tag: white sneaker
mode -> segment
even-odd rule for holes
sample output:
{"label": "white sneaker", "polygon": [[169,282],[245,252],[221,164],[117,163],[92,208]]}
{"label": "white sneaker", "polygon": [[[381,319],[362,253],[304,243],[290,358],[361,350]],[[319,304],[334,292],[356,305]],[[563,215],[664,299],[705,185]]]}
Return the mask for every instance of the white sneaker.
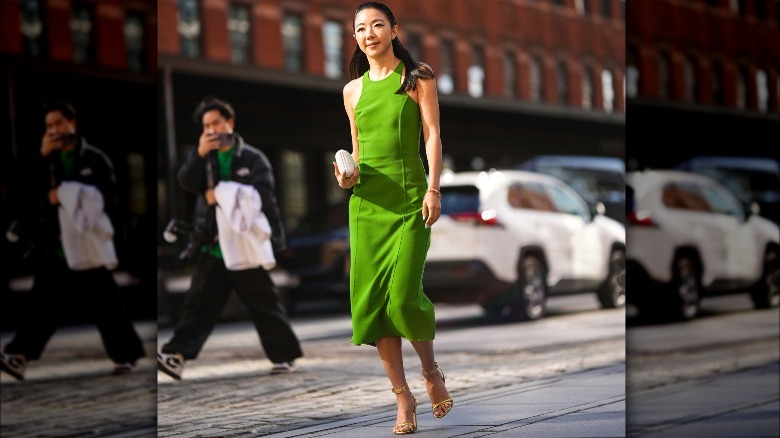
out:
{"label": "white sneaker", "polygon": [[181,380],[185,361],[183,355],[176,353],[166,353],[158,352],[157,357],[158,369],[176,380]]}
{"label": "white sneaker", "polygon": [[283,362],[279,363],[274,363],[271,370],[271,374],[288,374],[294,372],[295,368],[293,362]]}
{"label": "white sneaker", "polygon": [[24,381],[24,376],[27,361],[23,354],[14,354],[0,353],[0,369],[20,381]]}

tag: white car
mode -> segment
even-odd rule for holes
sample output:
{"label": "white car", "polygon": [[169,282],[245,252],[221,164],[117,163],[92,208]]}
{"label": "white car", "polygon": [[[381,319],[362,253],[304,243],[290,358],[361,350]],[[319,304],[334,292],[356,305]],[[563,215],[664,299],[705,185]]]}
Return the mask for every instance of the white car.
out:
{"label": "white car", "polygon": [[544,316],[547,296],[576,293],[596,293],[603,307],[616,308],[625,305],[624,273],[625,269],[625,229],[622,224],[599,213],[591,212],[583,199],[570,187],[555,177],[534,172],[510,170],[504,171],[451,173],[442,175],[442,216],[433,227],[423,280],[424,290],[433,302],[479,303],[487,310],[511,318],[531,320]]}
{"label": "white car", "polygon": [[654,317],[672,317],[676,319],[692,319],[699,314],[701,298],[714,295],[749,292],[756,308],[776,307],[780,302],[778,291],[778,243],[780,232],[776,224],[754,213],[748,213],[732,193],[718,182],[706,176],[674,170],[631,171],[627,175],[627,186],[629,211],[627,217],[627,269],[632,291],[628,298],[631,304],[636,305],[640,315],[644,312]]}

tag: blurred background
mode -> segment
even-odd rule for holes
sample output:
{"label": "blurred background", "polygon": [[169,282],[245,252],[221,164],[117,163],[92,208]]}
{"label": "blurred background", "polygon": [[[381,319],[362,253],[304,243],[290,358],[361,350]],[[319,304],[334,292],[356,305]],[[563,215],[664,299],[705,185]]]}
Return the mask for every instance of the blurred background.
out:
{"label": "blurred background", "polygon": [[19,184],[21,174],[39,150],[44,129],[43,103],[49,100],[69,100],[78,112],[78,129],[88,141],[104,151],[113,162],[118,181],[120,206],[116,245],[119,264],[115,276],[134,319],[156,320],[156,271],[148,259],[154,248],[156,182],[154,178],[156,118],[154,114],[156,99],[156,76],[157,2],[152,0],[126,1],[115,0],[50,2],[41,0],[0,1],[0,73],[2,80],[0,99],[0,223],[3,234],[0,245],[4,257],[0,322],[3,330],[9,329],[18,314],[16,304],[33,284],[23,238],[18,244],[7,241],[6,232],[14,221],[19,198],[27,196],[24,185]]}
{"label": "blurred background", "polygon": [[779,251],[780,177],[777,148],[780,143],[780,0],[660,0],[656,1],[628,1],[626,15],[626,124],[627,198],[626,226],[628,304],[626,342],[627,378],[627,436],[776,436],[780,421],[779,393],[780,333]]}
{"label": "blurred background", "polygon": [[[188,219],[193,199],[183,193],[174,179],[182,158],[196,145],[202,128],[190,118],[195,105],[208,93],[231,101],[237,111],[236,128],[249,143],[263,150],[274,166],[279,200],[290,239],[290,250],[280,258],[280,267],[272,273],[288,299],[288,309],[295,314],[297,299],[335,298],[344,313],[347,296],[348,255],[346,202],[349,194],[335,184],[331,163],[336,150],[350,147],[349,124],[343,107],[342,90],[348,79],[347,67],[355,46],[351,17],[358,2],[343,0],[310,1],[159,0],[158,82],[157,222],[160,324],[167,325],[176,321],[191,268],[177,258],[186,242],[166,243],[161,232],[172,218]],[[587,176],[577,175],[581,156],[608,157],[618,161],[607,163],[606,179],[618,179],[618,191],[612,190],[612,204],[622,202],[625,112],[624,0],[490,1],[465,0],[444,2],[386,1],[400,24],[399,38],[417,60],[429,63],[437,73],[445,169],[456,172],[524,167],[571,176],[570,183],[580,182],[580,193],[596,206],[600,178],[593,178],[604,165],[595,166]],[[540,155],[576,155],[560,163],[525,163]],[[244,318],[242,306],[232,297],[223,319]],[[610,205],[610,213],[622,221],[623,209]]]}

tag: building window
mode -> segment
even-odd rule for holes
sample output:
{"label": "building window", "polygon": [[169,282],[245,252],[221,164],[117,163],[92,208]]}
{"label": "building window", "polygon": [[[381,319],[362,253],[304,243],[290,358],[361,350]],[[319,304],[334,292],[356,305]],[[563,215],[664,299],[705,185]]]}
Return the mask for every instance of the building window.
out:
{"label": "building window", "polygon": [[736,4],[735,7],[735,11],[738,15],[743,16],[743,17],[747,15],[746,13],[745,0],[734,0]]}
{"label": "building window", "polygon": [[562,61],[558,61],[556,68],[556,90],[559,102],[563,104],[567,104],[569,100],[568,75],[568,71],[567,66],[565,62],[561,60]]}
{"label": "building window", "polygon": [[581,104],[583,108],[587,109],[591,109],[593,106],[593,74],[592,69],[589,65],[585,65],[583,69],[582,80],[582,84],[581,91],[582,95]]}
{"label": "building window", "polygon": [[611,1],[613,0],[601,0],[601,8],[602,16],[607,19],[611,18],[612,14]]}
{"label": "building window", "polygon": [[688,102],[698,101],[698,97],[696,80],[697,76],[697,70],[694,59],[690,57],[685,59],[684,68],[685,99]]}
{"label": "building window", "polygon": [[720,5],[720,0],[706,0],[707,5],[713,8],[718,8]]}
{"label": "building window", "polygon": [[404,40],[403,45],[411,55],[415,61],[422,61],[422,55],[420,37],[415,34],[408,34]]}
{"label": "building window", "polygon": [[767,13],[766,4],[769,0],[757,0],[753,2],[754,6],[754,13],[756,17],[757,18],[761,19],[765,19],[767,17]]}
{"label": "building window", "polygon": [[576,12],[580,15],[586,15],[588,12],[587,8],[587,4],[589,0],[575,0],[575,8]]}
{"label": "building window", "polygon": [[145,47],[144,20],[142,15],[128,12],[125,18],[124,29],[125,41],[127,49],[128,63],[129,70],[136,73],[143,72],[145,65],[146,54]]}
{"label": "building window", "polygon": [[633,98],[638,96],[639,70],[637,65],[638,61],[637,49],[635,45],[630,45],[627,51],[626,70],[626,74],[625,79],[626,83],[625,92],[628,97]]}
{"label": "building window", "polygon": [[178,29],[181,39],[182,55],[192,58],[200,56],[200,40],[201,28],[199,4],[197,0],[178,0]]}
{"label": "building window", "polygon": [[747,91],[748,75],[745,66],[740,66],[738,70],[736,88],[736,106],[741,109],[745,109],[747,106]]}
{"label": "building window", "polygon": [[483,60],[482,49],[477,46],[473,46],[471,50],[471,56],[470,54],[471,61],[467,71],[468,87],[468,92],[471,97],[482,97],[484,93],[484,83],[485,73],[483,65]]}
{"label": "building window", "polygon": [[74,62],[77,64],[91,63],[94,59],[94,40],[93,36],[94,20],[94,4],[79,2],[73,4],[71,20],[71,29],[73,37],[74,51]]}
{"label": "building window", "polygon": [[713,97],[715,103],[721,105],[725,103],[725,98],[723,88],[723,68],[721,62],[717,60],[712,62],[711,69],[711,84],[710,84]]}
{"label": "building window", "polygon": [[454,49],[452,41],[443,41],[440,47],[441,53],[441,71],[437,81],[439,91],[443,94],[452,94],[454,91],[455,78],[454,77]]}
{"label": "building window", "polygon": [[769,103],[769,98],[768,79],[767,75],[764,70],[759,69],[756,73],[756,88],[757,104],[759,112],[765,113],[768,111]]}
{"label": "building window", "polygon": [[230,4],[227,27],[230,33],[231,51],[231,61],[235,64],[247,64],[250,60],[250,44],[251,14],[248,6],[244,4],[234,4]]}
{"label": "building window", "polygon": [[614,107],[614,96],[613,75],[608,69],[604,69],[601,74],[602,91],[603,103],[603,108],[606,112],[611,113]]}
{"label": "building window", "polygon": [[43,46],[44,42],[43,33],[44,27],[41,19],[40,0],[22,0],[20,5],[21,13],[21,19],[20,28],[23,39],[23,48],[25,55],[35,58],[42,56],[43,52]]}
{"label": "building window", "polygon": [[553,4],[557,6],[564,6],[564,0],[553,0]]}
{"label": "building window", "polygon": [[626,0],[620,0],[619,4],[620,10],[620,16],[619,16],[622,22],[625,22],[626,16]]}
{"label": "building window", "polygon": [[542,60],[537,56],[533,56],[531,60],[529,74],[530,78],[530,97],[533,102],[539,102],[542,100],[543,90]]}
{"label": "building window", "polygon": [[325,60],[324,71],[326,77],[335,79],[343,76],[343,61],[342,57],[343,49],[343,35],[341,22],[329,20],[323,24],[323,39]]}
{"label": "building window", "polygon": [[289,14],[285,14],[282,23],[282,32],[284,52],[286,70],[292,72],[301,72],[303,69],[303,50],[302,29],[301,18],[297,15]]}
{"label": "building window", "polygon": [[503,61],[504,97],[511,98],[515,97],[516,93],[517,74],[515,55],[511,52],[508,51],[504,53]]}
{"label": "building window", "polygon": [[661,52],[659,59],[659,73],[658,71],[659,85],[658,92],[660,98],[669,98],[671,95],[670,55],[666,52]]}

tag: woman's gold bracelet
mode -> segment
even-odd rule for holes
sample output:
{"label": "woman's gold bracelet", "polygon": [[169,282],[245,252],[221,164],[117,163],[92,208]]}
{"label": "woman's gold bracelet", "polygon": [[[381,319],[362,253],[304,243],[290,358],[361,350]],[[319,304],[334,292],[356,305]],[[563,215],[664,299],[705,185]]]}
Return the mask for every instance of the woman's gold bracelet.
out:
{"label": "woman's gold bracelet", "polygon": [[427,192],[432,192],[439,198],[443,197],[442,196],[442,193],[438,190],[433,188],[428,188]]}

